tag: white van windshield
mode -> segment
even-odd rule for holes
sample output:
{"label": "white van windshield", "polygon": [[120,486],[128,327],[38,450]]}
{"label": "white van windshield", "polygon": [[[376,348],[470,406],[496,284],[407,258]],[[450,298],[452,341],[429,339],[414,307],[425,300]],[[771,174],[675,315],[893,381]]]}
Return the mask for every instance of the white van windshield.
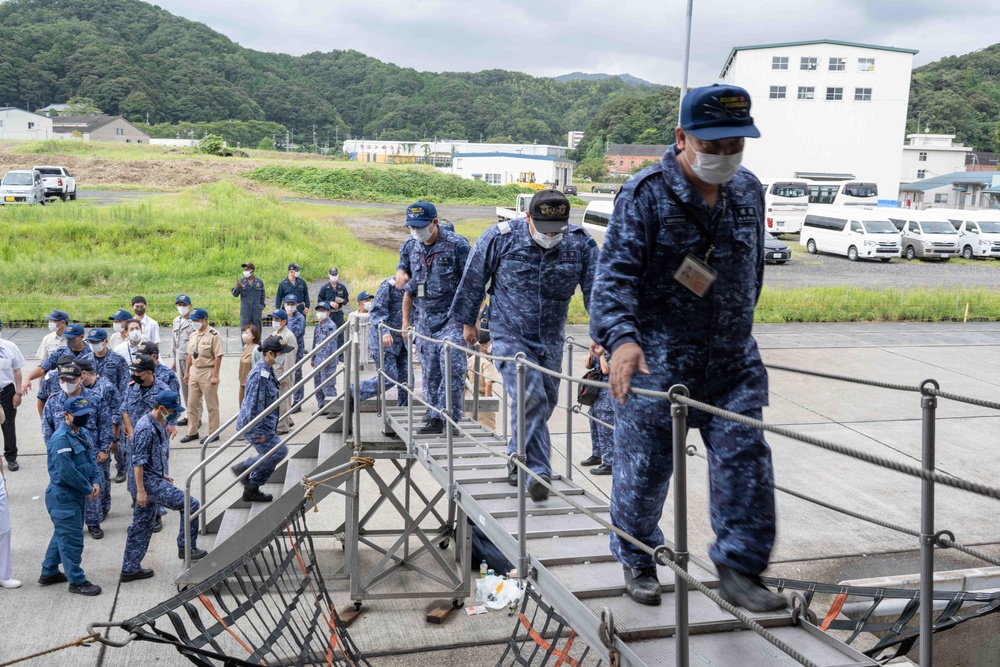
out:
{"label": "white van windshield", "polygon": [[33,184],[33,176],[29,173],[9,173],[4,176],[2,183],[3,185],[16,186],[29,186]]}
{"label": "white van windshield", "polygon": [[864,228],[868,233],[877,234],[897,234],[899,233],[895,226],[890,221],[877,220],[872,221],[863,221]]}
{"label": "white van windshield", "polygon": [[955,234],[956,232],[954,227],[950,222],[944,221],[925,221],[920,223],[924,232],[928,234]]}
{"label": "white van windshield", "polygon": [[1000,221],[992,221],[984,222],[982,221],[978,223],[980,228],[983,233],[1000,233]]}

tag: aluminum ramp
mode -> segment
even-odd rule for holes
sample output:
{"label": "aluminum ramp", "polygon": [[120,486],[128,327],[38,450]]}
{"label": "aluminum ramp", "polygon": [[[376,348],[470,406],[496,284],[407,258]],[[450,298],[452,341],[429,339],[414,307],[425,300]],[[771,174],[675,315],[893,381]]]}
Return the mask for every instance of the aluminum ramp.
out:
{"label": "aluminum ramp", "polygon": [[[609,552],[608,530],[555,495],[543,503],[527,502],[527,552],[534,586],[580,636],[610,664],[607,648],[602,643],[600,628],[602,612],[613,615],[615,631],[614,645],[624,665],[660,666],[674,663],[674,572],[668,567],[658,567],[664,602],[658,607],[641,606],[626,596],[621,567]],[[518,491],[507,483],[506,458],[479,445],[487,445],[502,454],[507,443],[475,423],[462,423],[466,435],[454,435],[452,444],[456,503],[512,562],[517,563]],[[689,625],[691,665],[794,665],[798,663],[696,590],[689,594]],[[818,665],[825,667],[878,664],[806,622],[794,624],[789,612],[752,614],[755,621]],[[444,489],[449,488],[447,443],[444,435],[413,435],[415,457]],[[610,511],[607,502],[554,473],[552,484],[586,509],[606,517]],[[403,441],[410,442],[407,408],[389,407],[387,417],[389,426]],[[692,558],[687,571],[712,589],[719,584],[712,564]]]}

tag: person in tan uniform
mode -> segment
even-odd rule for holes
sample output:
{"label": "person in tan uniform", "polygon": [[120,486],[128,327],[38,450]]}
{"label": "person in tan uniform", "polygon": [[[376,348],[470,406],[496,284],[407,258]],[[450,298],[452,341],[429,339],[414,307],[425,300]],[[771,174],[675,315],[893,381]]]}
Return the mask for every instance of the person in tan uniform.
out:
{"label": "person in tan uniform", "polygon": [[[297,345],[295,337],[288,328],[288,315],[285,310],[279,309],[271,313],[274,330],[273,335],[280,336],[285,342],[286,346],[291,348],[291,352],[287,352],[279,356],[273,367],[273,372],[276,378],[280,378],[290,370],[295,364]],[[293,393],[287,393],[287,389],[294,384],[294,375],[280,381],[279,388],[280,394],[284,397],[280,404],[279,411],[279,420],[277,430],[277,435],[283,435],[288,433],[294,424],[290,418],[290,410],[293,404]]]}
{"label": "person in tan uniform", "polygon": [[188,434],[180,440],[181,444],[199,439],[198,429],[200,422],[200,402],[204,397],[209,419],[209,434],[218,430],[220,422],[218,391],[220,369],[224,350],[221,336],[218,331],[208,325],[208,313],[204,308],[194,308],[189,315],[196,328],[190,335],[188,346],[188,356],[183,381],[188,387]]}

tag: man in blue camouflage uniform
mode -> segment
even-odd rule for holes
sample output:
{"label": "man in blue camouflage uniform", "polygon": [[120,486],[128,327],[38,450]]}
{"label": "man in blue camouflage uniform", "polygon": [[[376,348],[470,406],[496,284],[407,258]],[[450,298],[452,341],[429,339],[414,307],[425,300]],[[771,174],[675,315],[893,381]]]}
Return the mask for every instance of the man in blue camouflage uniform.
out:
{"label": "man in blue camouflage uniform", "polygon": [[137,351],[142,354],[149,355],[156,362],[156,366],[154,370],[154,376],[168,387],[172,391],[180,393],[180,389],[181,385],[177,374],[168,366],[159,362],[159,345],[150,341],[143,341],[138,346]]}
{"label": "man in blue camouflage uniform", "polygon": [[[750,114],[750,96],[739,86],[717,85],[690,90],[684,98],[675,145],[669,147],[660,163],[642,170],[622,187],[608,226],[595,283],[590,333],[597,343],[612,352],[611,387],[617,401],[611,515],[614,524],[653,548],[664,541],[659,522],[673,465],[669,400],[628,394],[631,386],[664,392],[676,382],[687,386],[693,398],[759,420],[768,401],[767,378],[751,329],[763,278],[764,198],[759,180],[740,165],[745,137],[759,137]],[[699,429],[710,461],[711,521],[717,539],[709,553],[720,574],[720,594],[731,603],[757,612],[784,607],[785,599],[765,588],[758,575],[767,567],[775,535],[773,476],[769,447],[758,430],[693,411],[687,425]],[[611,550],[624,567],[627,592],[639,603],[656,605],[661,598],[653,559],[612,534]]]}
{"label": "man in blue camouflage uniform", "polygon": [[[152,532],[157,508],[164,507],[184,513],[184,493],[174,485],[167,473],[167,461],[169,450],[169,438],[165,426],[169,417],[176,419],[177,413],[184,411],[178,392],[170,390],[158,393],[154,398],[154,408],[140,419],[135,427],[130,457],[136,488],[133,511],[133,519],[128,529],[120,578],[121,583],[153,577],[153,569],[142,568],[142,561],[147,551]],[[191,522],[191,561],[199,560],[208,554],[205,550],[197,548],[198,519],[194,518]],[[184,516],[179,525],[177,542],[179,558],[184,559]],[[190,510],[192,514],[198,510],[200,505],[196,498],[192,497],[190,501]]]}
{"label": "man in blue camouflage uniform", "polygon": [[[380,323],[397,330],[402,330],[402,305],[404,292],[396,287],[396,277],[388,277],[379,287],[374,298],[370,313],[369,345],[372,357],[377,367],[379,363],[379,348],[382,348],[386,374],[393,380],[405,384],[408,376],[407,357],[408,350],[405,336],[395,331],[378,332]],[[361,400],[374,397],[378,387],[378,376],[360,382],[359,393]],[[408,405],[408,392],[397,387],[397,406],[404,406]],[[394,386],[387,380],[385,386],[388,392]]]}
{"label": "man in blue camouflage uniform", "polygon": [[[273,453],[267,453],[281,441],[277,431],[279,413],[275,408],[243,436],[253,446],[257,454],[230,468],[238,476],[266,456],[259,466],[243,479],[244,489],[242,499],[247,502],[270,502],[273,495],[260,491],[260,487],[266,483],[280,461],[284,459],[288,452],[287,446],[282,446]],[[278,356],[292,351],[292,347],[279,335],[267,337],[261,344],[262,357],[248,375],[244,399],[237,420],[237,429],[243,428],[277,402],[280,390],[279,382],[273,369]]]}
{"label": "man in blue camouflage uniform", "polygon": [[[463,325],[465,340],[470,346],[480,341],[480,310],[489,284],[492,319],[489,332],[495,356],[512,357],[523,351],[528,360],[556,372],[561,372],[569,303],[578,285],[583,289],[585,307],[589,308],[598,252],[596,243],[582,227],[569,224],[570,205],[564,194],[555,190],[543,190],[533,196],[526,217],[499,223],[490,228],[477,240],[452,306],[452,317]],[[526,465],[544,480],[551,479],[550,449],[551,443],[547,423],[558,401],[559,379],[528,368],[525,375],[525,433]],[[497,360],[496,364],[513,405],[517,405],[516,364]],[[527,487],[534,502],[548,499],[548,488],[529,477]],[[508,455],[517,452],[517,411],[512,409]],[[510,466],[507,480],[514,486],[517,482],[516,467]]]}
{"label": "man in blue camouflage uniform", "polygon": [[[90,417],[87,432],[91,446],[96,453],[99,440],[95,438],[96,434],[96,424],[100,417],[96,413],[98,407],[99,399],[96,393],[84,387],[82,380],[82,369],[79,363],[75,361],[69,361],[54,369],[58,374],[59,388],[46,399],[41,418],[41,424],[43,443],[47,444],[56,430],[63,424],[63,405],[68,398],[82,396],[88,399],[91,408],[95,411],[94,415]],[[109,416],[107,423],[107,439],[111,438],[111,424]]]}
{"label": "man in blue camouflage uniform", "polygon": [[[42,587],[69,581],[69,592],[93,597],[101,593],[100,587],[88,581],[81,567],[85,500],[98,497],[100,489],[100,476],[90,442],[91,437],[86,427],[93,410],[90,400],[83,396],[73,396],[62,403],[62,422],[47,442],[47,464],[50,482],[45,491],[45,503],[54,527],[54,532],[47,549],[38,582]],[[64,572],[58,569],[61,562]]]}
{"label": "man in blue camouflage uniform", "polygon": [[[107,379],[98,375],[91,360],[81,360],[76,363],[82,370],[81,378],[84,389],[92,391],[99,398],[93,419],[97,419],[94,425],[98,440],[94,445],[97,463],[101,473],[101,492],[99,498],[92,501],[88,500],[86,507],[86,523],[91,534],[96,539],[101,539],[104,533],[100,525],[110,510],[111,505],[110,492],[110,476],[111,450],[118,447],[121,428],[121,400],[116,388]],[[102,439],[102,433],[106,435],[106,420],[110,420],[111,432],[109,440]]]}
{"label": "man in blue camouflage uniform", "polygon": [[[70,324],[65,327],[63,335],[66,344],[55,349],[24,379],[22,393],[27,394],[30,390],[31,382],[36,379],[40,379],[56,368],[64,357],[71,357],[75,360],[93,358],[93,352],[85,342],[84,337],[85,330],[81,324]],[[43,400],[40,395],[39,400]]]}
{"label": "man in blue camouflage uniform", "polygon": [[37,407],[40,418],[43,416],[45,404],[49,397],[58,392],[60,388],[59,383],[59,373],[58,366],[70,364],[74,362],[76,358],[71,355],[66,355],[57,359],[56,366],[44,375],[39,384],[39,388],[36,395],[37,403]]}
{"label": "man in blue camouflage uniform", "polygon": [[[87,331],[86,340],[94,355],[95,373],[115,387],[119,401],[123,396],[130,380],[127,361],[120,355],[111,350],[107,333],[104,329],[94,328]],[[126,481],[125,460],[124,450],[120,440],[112,444],[111,452],[114,457],[116,468],[115,482],[120,483]],[[113,408],[120,424],[120,405]]]}
{"label": "man in blue camouflage uniform", "polygon": [[[306,353],[305,342],[306,320],[304,313],[298,309],[297,297],[293,294],[285,295],[283,307],[288,317],[287,328],[296,340],[295,362],[300,362]],[[293,403],[299,403],[304,398],[304,385],[293,393]],[[302,379],[302,371],[301,367],[295,370],[294,383],[299,383]],[[291,413],[299,412],[302,406],[292,409]]]}
{"label": "man in blue camouflage uniform", "polygon": [[[440,340],[447,338],[460,346],[463,341],[461,324],[450,316],[451,302],[459,285],[470,251],[468,241],[439,225],[435,205],[425,201],[419,201],[407,207],[405,224],[410,230],[411,238],[402,243],[397,271],[397,286],[403,288],[402,323],[404,330],[411,326],[411,311],[415,312],[416,333]],[[423,399],[431,408],[428,422],[417,430],[422,434],[443,433],[444,423],[440,416],[446,408],[445,383],[445,352],[442,344],[419,339],[416,349],[421,363]],[[467,366],[466,353],[460,349],[451,352],[451,386],[452,420],[459,421],[463,416],[465,381]],[[400,274],[406,277],[405,286],[400,284]]]}
{"label": "man in blue camouflage uniform", "polygon": [[[311,365],[313,369],[327,359],[338,349],[336,340],[332,340],[322,345],[323,341],[330,337],[338,328],[330,316],[331,310],[331,304],[325,301],[320,301],[316,304],[315,313],[318,321],[314,329],[313,344],[314,349],[319,348],[311,360]],[[337,395],[336,380],[331,381],[321,387],[337,370],[338,361],[334,360],[313,377],[314,385],[318,390],[315,394],[318,408],[322,409],[328,400],[332,401]],[[326,414],[329,419],[335,418],[332,410]]]}

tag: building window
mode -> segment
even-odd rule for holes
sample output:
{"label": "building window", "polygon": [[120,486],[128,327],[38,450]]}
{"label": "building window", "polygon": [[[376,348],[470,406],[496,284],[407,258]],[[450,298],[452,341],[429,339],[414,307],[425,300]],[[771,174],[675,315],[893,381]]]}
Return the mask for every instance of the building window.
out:
{"label": "building window", "polygon": [[858,58],[858,72],[871,72],[875,70],[875,58]]}
{"label": "building window", "polygon": [[772,70],[788,70],[788,57],[780,57],[776,56],[772,58]]}
{"label": "building window", "polygon": [[940,194],[935,194],[934,203],[938,204],[941,203],[948,203],[948,195],[945,193],[938,193]]}
{"label": "building window", "polygon": [[619,160],[619,167],[623,167],[624,165],[624,160]]}
{"label": "building window", "polygon": [[769,99],[786,99],[786,86],[770,86],[770,90]]}
{"label": "building window", "polygon": [[498,185],[502,184],[502,175],[498,173],[486,173],[484,177],[485,182],[489,184]]}
{"label": "building window", "polygon": [[815,95],[815,87],[798,87],[798,94],[797,98],[800,100],[813,100]]}
{"label": "building window", "polygon": [[917,177],[918,179],[922,179],[926,177],[926,169],[921,169],[917,171]]}
{"label": "building window", "polygon": [[826,90],[826,101],[839,101],[843,99],[843,87],[828,87]]}
{"label": "building window", "polygon": [[829,71],[846,71],[846,58],[829,58]]}
{"label": "building window", "polygon": [[124,135],[124,129],[122,128],[116,128],[116,135]]}
{"label": "building window", "polygon": [[800,70],[805,71],[813,71],[817,70],[818,60],[816,57],[802,57],[800,63]]}
{"label": "building window", "polygon": [[872,88],[855,88],[855,101],[872,101]]}
{"label": "building window", "polygon": [[927,156],[928,156],[927,152],[919,152],[918,155],[918,161],[924,162],[927,161]]}
{"label": "building window", "polygon": [[35,123],[33,122],[28,122],[27,124],[27,128],[30,130],[35,129]]}

